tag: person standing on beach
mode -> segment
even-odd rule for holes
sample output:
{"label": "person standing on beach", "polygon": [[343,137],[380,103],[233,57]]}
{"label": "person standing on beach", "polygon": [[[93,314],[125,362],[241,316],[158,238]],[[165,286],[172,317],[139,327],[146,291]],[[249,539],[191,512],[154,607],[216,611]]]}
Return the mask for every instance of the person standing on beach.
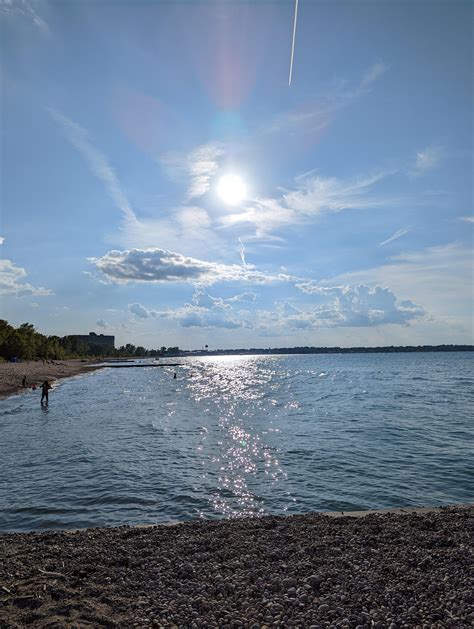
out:
{"label": "person standing on beach", "polygon": [[24,389],[27,385],[27,377],[25,374],[22,380],[22,386]]}
{"label": "person standing on beach", "polygon": [[45,398],[46,402],[46,406],[48,403],[48,393],[52,388],[52,387],[46,379],[42,385],[41,384],[42,394],[41,399],[41,403],[42,405]]}

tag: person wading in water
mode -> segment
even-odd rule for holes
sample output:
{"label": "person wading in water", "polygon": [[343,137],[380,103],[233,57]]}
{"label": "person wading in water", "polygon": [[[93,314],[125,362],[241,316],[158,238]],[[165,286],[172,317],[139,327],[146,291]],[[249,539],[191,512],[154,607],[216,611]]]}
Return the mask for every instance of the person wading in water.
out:
{"label": "person wading in water", "polygon": [[48,403],[48,393],[52,388],[52,387],[46,379],[42,385],[41,384],[42,394],[41,399],[41,403],[42,405],[45,398],[46,402],[46,406]]}

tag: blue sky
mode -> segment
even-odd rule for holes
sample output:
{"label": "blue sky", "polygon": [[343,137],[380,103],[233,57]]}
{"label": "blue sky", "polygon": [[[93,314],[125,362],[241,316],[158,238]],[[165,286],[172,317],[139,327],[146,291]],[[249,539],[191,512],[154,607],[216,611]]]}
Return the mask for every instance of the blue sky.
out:
{"label": "blue sky", "polygon": [[129,342],[148,347],[242,347],[472,343],[473,268],[472,145],[472,3],[460,1],[299,1],[292,83],[288,85],[294,11],[294,1],[214,2],[0,0],[2,100],[1,235],[0,290],[3,317],[16,325],[29,320],[45,334],[114,333],[118,344]]}

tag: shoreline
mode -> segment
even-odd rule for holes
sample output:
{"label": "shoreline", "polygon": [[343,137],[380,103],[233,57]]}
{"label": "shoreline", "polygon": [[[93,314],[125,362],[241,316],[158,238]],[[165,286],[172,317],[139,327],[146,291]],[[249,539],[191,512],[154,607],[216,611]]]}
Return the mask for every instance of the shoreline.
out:
{"label": "shoreline", "polygon": [[[31,390],[32,384],[35,383],[39,389],[39,385],[45,380],[52,382],[92,371],[103,367],[98,359],[68,359],[70,360],[52,361],[25,361],[17,363],[5,362],[0,362],[0,400],[5,399],[11,396],[23,393]],[[27,387],[22,387],[22,379],[25,374],[27,377]]]}
{"label": "shoreline", "polygon": [[0,567],[0,626],[19,627],[25,626],[98,627],[228,628],[261,629],[273,627],[327,627],[398,629],[405,627],[469,627],[473,621],[469,552],[473,505],[370,512],[353,512],[333,517],[328,513],[225,520],[189,521],[170,525],[134,526],[0,535],[0,555],[5,558]]}

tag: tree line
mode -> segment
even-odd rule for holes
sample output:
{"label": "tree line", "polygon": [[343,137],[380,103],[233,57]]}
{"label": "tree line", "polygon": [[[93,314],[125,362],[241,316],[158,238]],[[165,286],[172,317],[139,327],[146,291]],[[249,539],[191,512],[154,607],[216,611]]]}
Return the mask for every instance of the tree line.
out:
{"label": "tree line", "polygon": [[60,337],[55,335],[47,336],[42,334],[36,330],[33,324],[25,323],[16,328],[11,325],[5,320],[0,320],[0,357],[7,360],[17,359],[26,360],[42,359],[47,360],[59,360],[71,358],[94,357],[104,356],[111,357],[148,357],[175,356],[180,352],[178,347],[167,348],[163,346],[159,349],[147,349],[141,346],[136,346],[129,343],[117,349],[96,344],[83,343],[73,336]]}

